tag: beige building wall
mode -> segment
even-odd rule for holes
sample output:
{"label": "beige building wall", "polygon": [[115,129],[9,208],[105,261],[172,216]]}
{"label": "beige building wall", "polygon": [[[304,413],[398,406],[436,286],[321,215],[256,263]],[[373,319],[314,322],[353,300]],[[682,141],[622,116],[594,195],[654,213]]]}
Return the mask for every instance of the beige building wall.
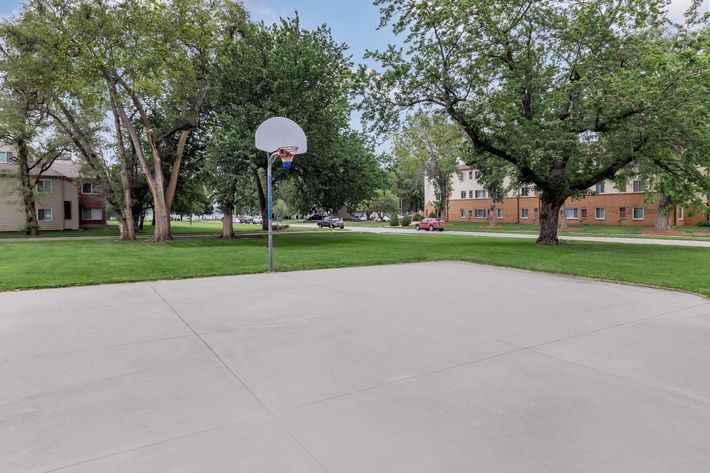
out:
{"label": "beige building wall", "polygon": [[[35,192],[35,203],[38,214],[40,209],[51,209],[52,220],[38,220],[40,230],[79,230],[79,217],[78,190],[76,184],[66,179],[55,177],[43,177],[42,180],[51,181],[51,192]],[[17,179],[13,178],[0,178],[0,231],[22,231],[25,227],[25,219],[24,210],[19,190]],[[70,202],[71,212],[70,219],[65,219],[64,201]]]}
{"label": "beige building wall", "polygon": [[25,223],[24,212],[22,203],[18,189],[18,183],[17,179],[11,178],[0,177],[0,232],[5,231],[14,231],[23,230]]}

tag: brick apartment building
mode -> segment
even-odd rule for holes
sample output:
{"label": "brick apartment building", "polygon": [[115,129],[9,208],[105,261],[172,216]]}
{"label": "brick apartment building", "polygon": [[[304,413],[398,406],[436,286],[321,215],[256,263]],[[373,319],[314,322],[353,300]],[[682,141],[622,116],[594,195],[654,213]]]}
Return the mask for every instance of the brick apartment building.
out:
{"label": "brick apartment building", "polygon": [[[74,230],[100,227],[106,225],[106,214],[103,196],[99,194],[92,181],[82,178],[79,165],[68,159],[57,159],[49,169],[44,172],[35,189],[35,202],[38,221],[40,230]],[[16,176],[16,166],[12,161],[12,147],[0,146],[0,231],[23,231],[25,227],[25,213],[19,189],[19,182]]]}
{"label": "brick apartment building", "polygon": [[[598,225],[654,225],[657,214],[657,206],[645,202],[646,196],[641,181],[630,181],[622,188],[617,188],[612,182],[604,182],[591,189],[596,193],[579,199],[568,199],[565,206],[564,213],[560,218],[565,218],[570,226],[583,224]],[[487,222],[491,201],[485,189],[477,180],[478,172],[465,165],[460,165],[458,174],[453,177],[453,188],[448,207],[448,215],[441,216],[450,221]],[[540,199],[532,186],[509,193],[502,203],[496,203],[496,222],[505,223],[539,224]],[[678,207],[672,217],[673,226],[694,225],[706,218],[701,212],[691,216],[686,214],[685,209]],[[434,210],[434,187],[428,179],[425,184],[425,212],[428,214]]]}

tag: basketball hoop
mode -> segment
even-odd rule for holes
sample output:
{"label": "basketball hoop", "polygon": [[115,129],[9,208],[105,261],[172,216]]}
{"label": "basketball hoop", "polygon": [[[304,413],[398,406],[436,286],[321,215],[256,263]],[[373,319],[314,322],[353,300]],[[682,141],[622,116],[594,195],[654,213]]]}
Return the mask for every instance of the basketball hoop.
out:
{"label": "basketball hoop", "polygon": [[282,166],[288,169],[292,167],[292,162],[294,157],[298,152],[298,147],[283,147],[278,149],[278,156],[282,162]]}

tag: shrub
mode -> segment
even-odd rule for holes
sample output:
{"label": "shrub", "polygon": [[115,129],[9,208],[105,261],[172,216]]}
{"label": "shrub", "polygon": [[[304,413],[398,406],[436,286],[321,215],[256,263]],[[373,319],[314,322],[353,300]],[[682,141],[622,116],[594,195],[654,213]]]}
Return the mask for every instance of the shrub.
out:
{"label": "shrub", "polygon": [[710,227],[710,220],[705,220],[697,223],[697,226],[700,227]]}
{"label": "shrub", "polygon": [[411,217],[407,215],[405,215],[402,219],[402,223],[400,224],[404,227],[409,226],[411,222]]}
{"label": "shrub", "polygon": [[413,221],[417,222],[422,220],[424,216],[419,213],[415,213],[412,219]]}
{"label": "shrub", "polygon": [[429,213],[428,217],[431,218],[437,218],[436,213],[432,211],[432,212]]}
{"label": "shrub", "polygon": [[397,214],[395,213],[393,213],[390,220],[390,226],[399,226],[399,219]]}

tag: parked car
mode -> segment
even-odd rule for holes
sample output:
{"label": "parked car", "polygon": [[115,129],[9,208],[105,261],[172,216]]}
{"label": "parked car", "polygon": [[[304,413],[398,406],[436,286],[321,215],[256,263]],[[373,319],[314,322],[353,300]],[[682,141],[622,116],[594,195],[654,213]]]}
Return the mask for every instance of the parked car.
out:
{"label": "parked car", "polygon": [[391,219],[391,217],[387,215],[385,215],[382,219],[383,222],[389,222]]}
{"label": "parked car", "polygon": [[343,220],[337,217],[332,217],[325,216],[317,223],[320,228],[337,228],[344,229],[344,224]]}
{"label": "parked car", "polygon": [[242,216],[239,220],[240,223],[245,224],[249,224],[253,223],[253,217],[246,215],[248,216]]}
{"label": "parked car", "polygon": [[421,228],[422,229],[429,231],[437,230],[443,233],[444,229],[444,221],[440,219],[436,218],[425,218],[420,221],[416,223],[415,228],[418,232]]}
{"label": "parked car", "polygon": [[262,224],[263,222],[263,220],[261,216],[255,216],[257,217],[253,217],[252,222],[254,224]]}
{"label": "parked car", "polygon": [[357,222],[362,222],[367,221],[367,216],[365,215],[362,215],[358,216],[353,216],[352,221]]}
{"label": "parked car", "polygon": [[316,221],[318,222],[322,220],[325,216],[320,214],[315,214],[308,217],[307,221]]}

